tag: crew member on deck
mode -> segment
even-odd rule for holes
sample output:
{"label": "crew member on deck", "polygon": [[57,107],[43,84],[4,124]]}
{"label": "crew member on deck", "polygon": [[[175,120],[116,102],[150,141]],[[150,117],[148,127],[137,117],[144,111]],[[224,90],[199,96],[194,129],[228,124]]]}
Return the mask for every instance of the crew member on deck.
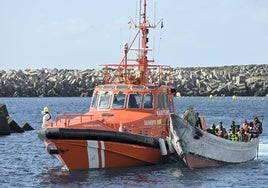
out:
{"label": "crew member on deck", "polygon": [[43,118],[43,122],[42,126],[43,128],[49,126],[50,126],[50,124],[52,121],[52,117],[49,111],[48,107],[44,107],[43,112],[42,110]]}
{"label": "crew member on deck", "polygon": [[196,116],[197,114],[197,120],[195,126],[201,129],[202,131],[202,124],[200,116],[199,118],[199,114],[197,111]]}

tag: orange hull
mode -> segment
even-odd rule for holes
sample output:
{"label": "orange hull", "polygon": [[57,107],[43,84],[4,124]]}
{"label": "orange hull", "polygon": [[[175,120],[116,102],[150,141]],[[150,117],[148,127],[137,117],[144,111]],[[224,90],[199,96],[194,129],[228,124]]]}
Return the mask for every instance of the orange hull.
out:
{"label": "orange hull", "polygon": [[53,144],[48,141],[46,143],[49,154],[58,150],[59,154],[55,154],[58,159],[70,170],[80,169],[99,168],[129,167],[134,166],[141,166],[157,164],[164,162],[164,158],[161,154],[159,148],[150,148],[142,146],[112,142],[105,141],[85,140],[51,140]]}

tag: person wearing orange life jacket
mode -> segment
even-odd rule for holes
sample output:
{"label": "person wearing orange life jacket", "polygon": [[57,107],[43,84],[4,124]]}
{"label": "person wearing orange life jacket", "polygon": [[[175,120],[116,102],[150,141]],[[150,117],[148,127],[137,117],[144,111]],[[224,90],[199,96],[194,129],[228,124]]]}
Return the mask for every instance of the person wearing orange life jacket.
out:
{"label": "person wearing orange life jacket", "polygon": [[50,125],[52,121],[52,116],[49,111],[48,107],[44,107],[43,112],[42,110],[43,118],[43,122],[42,127],[44,128],[48,126],[50,126]]}

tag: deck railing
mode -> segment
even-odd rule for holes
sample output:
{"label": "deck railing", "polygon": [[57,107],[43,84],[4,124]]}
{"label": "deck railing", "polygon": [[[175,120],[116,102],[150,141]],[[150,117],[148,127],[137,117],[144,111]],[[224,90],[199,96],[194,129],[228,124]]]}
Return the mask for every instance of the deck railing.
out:
{"label": "deck railing", "polygon": [[[71,126],[71,124],[76,124],[74,125],[85,123],[89,121],[93,120],[93,114],[60,114],[56,116],[56,120],[52,123],[51,124],[52,127],[55,127],[64,125],[65,128]],[[162,135],[163,137],[168,136],[166,132],[166,131],[163,130],[163,126],[164,125],[158,125],[138,126],[133,126],[135,125],[130,126],[128,125],[126,130],[124,132],[135,134],[138,134],[148,136]],[[118,126],[107,124],[107,126],[109,126],[116,131],[120,131],[119,130]],[[164,127],[166,127],[169,125],[165,124]]]}
{"label": "deck railing", "polygon": [[[83,120],[87,119],[85,120],[92,120],[93,114],[60,114],[56,116],[56,118],[55,122],[53,122],[52,126],[58,126],[58,124],[62,124],[63,123],[65,127],[69,127],[71,121],[75,121],[77,123],[81,123],[86,122]],[[90,117],[89,119],[87,118]]]}

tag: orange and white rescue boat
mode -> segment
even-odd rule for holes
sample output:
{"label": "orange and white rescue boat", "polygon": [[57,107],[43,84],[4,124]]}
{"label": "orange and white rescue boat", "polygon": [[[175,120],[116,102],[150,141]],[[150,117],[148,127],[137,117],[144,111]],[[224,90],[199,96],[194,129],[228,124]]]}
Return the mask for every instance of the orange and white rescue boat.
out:
{"label": "orange and white rescue boat", "polygon": [[[169,139],[170,117],[170,113],[175,113],[174,98],[175,90],[164,80],[163,75],[169,72],[170,67],[166,66],[159,66],[152,64],[155,60],[150,60],[147,56],[148,52],[152,50],[148,48],[148,39],[149,29],[155,28],[161,23],[161,19],[157,24],[148,24],[146,13],[146,0],[143,1],[143,12],[139,24],[134,26],[138,31],[130,45],[125,44],[124,49],[124,56],[122,60],[119,64],[105,65],[105,84],[99,85],[94,89],[89,112],[82,114],[67,114],[56,117],[58,118],[48,126],[39,131],[39,136],[44,142],[49,154],[54,155],[70,170],[75,169],[103,168],[120,167],[141,166],[157,164],[164,162],[168,159],[172,150]],[[131,51],[138,55],[133,59],[128,57]],[[132,48],[136,44],[138,48]]]}

